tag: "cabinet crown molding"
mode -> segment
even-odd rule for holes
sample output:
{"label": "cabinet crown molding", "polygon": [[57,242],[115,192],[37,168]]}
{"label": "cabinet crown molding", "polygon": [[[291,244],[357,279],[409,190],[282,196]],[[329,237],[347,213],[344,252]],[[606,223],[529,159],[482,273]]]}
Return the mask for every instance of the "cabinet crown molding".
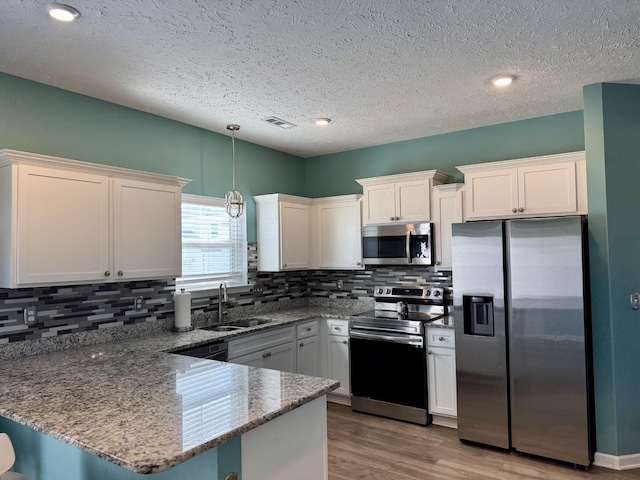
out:
{"label": "cabinet crown molding", "polygon": [[310,205],[312,204],[312,199],[310,198],[292,195],[287,194],[275,193],[273,194],[256,195],[252,197],[256,203],[264,203],[282,201],[301,204]]}
{"label": "cabinet crown molding", "polygon": [[459,166],[455,167],[464,174],[480,171],[496,170],[508,168],[515,168],[524,166],[537,165],[565,162],[576,162],[586,159],[585,150],[565,153],[548,155],[500,161],[481,163]]}
{"label": "cabinet crown molding", "polygon": [[336,196],[313,198],[312,201],[312,205],[327,204],[337,203],[352,202],[357,202],[362,198],[363,194],[349,194],[345,195]]}
{"label": "cabinet crown molding", "polygon": [[365,186],[395,182],[425,179],[432,179],[437,182],[444,182],[448,177],[448,175],[438,170],[428,170],[430,171],[409,172],[409,173],[389,175],[385,176],[356,179],[355,181],[361,185]]}
{"label": "cabinet crown molding", "polygon": [[464,183],[448,183],[450,184],[445,184],[435,185],[432,187],[433,191],[438,192],[454,192],[456,191],[464,188]]}
{"label": "cabinet crown molding", "polygon": [[59,168],[66,170],[104,175],[110,177],[124,178],[149,182],[167,185],[179,185],[181,188],[192,181],[190,179],[124,168],[93,163],[40,154],[26,152],[9,149],[2,149],[0,152],[0,167],[11,165],[31,165],[43,167]]}

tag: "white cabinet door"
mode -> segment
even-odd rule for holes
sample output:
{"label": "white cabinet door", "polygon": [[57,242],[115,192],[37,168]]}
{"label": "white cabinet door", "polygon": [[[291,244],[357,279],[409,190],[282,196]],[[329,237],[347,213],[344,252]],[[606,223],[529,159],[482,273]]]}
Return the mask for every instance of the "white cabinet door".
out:
{"label": "white cabinet door", "polygon": [[428,356],[427,361],[428,365],[429,401],[429,413],[438,415],[457,416],[456,370],[455,357],[455,349],[451,348],[433,347],[428,347]]}
{"label": "white cabinet door", "polygon": [[317,336],[312,336],[297,341],[297,373],[312,376],[319,376],[319,370],[318,345]]}
{"label": "white cabinet door", "polygon": [[377,224],[393,222],[396,215],[395,202],[396,193],[395,192],[394,183],[388,183],[386,184],[378,184],[364,187],[363,219],[365,225],[370,224]]}
{"label": "white cabinet door", "polygon": [[433,187],[433,222],[435,245],[435,265],[443,267],[451,267],[451,242],[452,234],[451,225],[454,223],[460,223],[464,221],[463,208],[463,198],[462,185],[456,184],[450,184]]}
{"label": "white cabinet door", "polygon": [[264,352],[256,352],[251,354],[250,354],[234,358],[235,359],[229,359],[230,363],[240,364],[249,366],[258,367],[262,367],[263,360],[262,356]]}
{"label": "white cabinet door", "polygon": [[550,164],[535,166],[522,167],[518,169],[519,207],[519,214],[524,215],[553,214],[573,214],[578,213],[576,186],[576,165],[573,161],[564,163]]}
{"label": "white cabinet door", "polygon": [[430,204],[431,184],[429,180],[413,180],[395,183],[395,201],[396,221],[401,222],[427,222],[431,220]]}
{"label": "white cabinet door", "polygon": [[360,213],[360,202],[322,204],[317,206],[318,264],[319,268],[333,268],[350,269],[361,268],[362,264],[361,222]]}
{"label": "white cabinet door", "polygon": [[33,166],[21,165],[18,172],[17,215],[17,284],[24,284],[78,282],[101,282],[110,279],[109,206],[109,178],[105,176]]}
{"label": "white cabinet door", "polygon": [[282,264],[280,269],[289,270],[304,269],[309,266],[309,205],[291,203],[285,202],[280,202],[280,255]]}
{"label": "white cabinet door", "polygon": [[518,170],[514,168],[499,170],[482,171],[465,174],[466,194],[466,214],[467,218],[512,216],[517,214],[518,204]]}
{"label": "white cabinet door", "polygon": [[348,337],[333,335],[328,335],[328,378],[339,381],[341,386],[332,393],[350,396],[350,383],[349,360],[349,344]]}
{"label": "white cabinet door", "polygon": [[275,347],[273,347],[262,353],[262,367],[264,368],[287,372],[295,373],[297,368],[296,359],[296,348],[294,343],[292,342]]}
{"label": "white cabinet door", "polygon": [[181,276],[181,191],[179,187],[149,183],[131,180],[114,179],[114,228],[113,232],[114,250],[114,267],[116,280],[121,279],[171,277]]}

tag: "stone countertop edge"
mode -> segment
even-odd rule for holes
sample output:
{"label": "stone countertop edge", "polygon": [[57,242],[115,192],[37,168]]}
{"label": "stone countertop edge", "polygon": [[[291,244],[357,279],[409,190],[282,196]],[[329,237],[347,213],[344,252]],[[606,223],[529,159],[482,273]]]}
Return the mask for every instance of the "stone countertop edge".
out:
{"label": "stone countertop edge", "polygon": [[[41,433],[63,442],[135,473],[142,474],[149,474],[160,473],[188,460],[200,454],[217,447],[239,436],[322,396],[327,394],[339,387],[339,381],[331,381],[327,385],[276,410],[242,426],[229,431],[180,454],[166,459],[163,463],[141,462],[133,463],[85,444],[58,432],[52,428],[47,428],[4,409],[0,408],[0,416],[30,428],[37,432]],[[246,367],[254,370],[257,367]]]}

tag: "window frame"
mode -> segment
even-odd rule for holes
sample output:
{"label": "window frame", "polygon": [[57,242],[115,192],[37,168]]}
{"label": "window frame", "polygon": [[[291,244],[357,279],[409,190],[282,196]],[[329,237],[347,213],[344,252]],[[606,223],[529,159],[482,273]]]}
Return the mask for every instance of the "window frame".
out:
{"label": "window frame", "polygon": [[[241,222],[241,237],[236,244],[237,252],[244,261],[241,261],[242,269],[238,272],[241,276],[240,280],[230,284],[228,280],[210,277],[210,281],[205,279],[197,284],[190,284],[188,280],[181,276],[176,278],[176,291],[182,290],[191,293],[193,297],[217,296],[219,284],[223,282],[227,283],[228,289],[234,291],[250,290],[252,286],[248,282],[248,265],[247,252],[248,248],[247,235],[246,208],[245,213],[236,219],[229,217],[229,221],[234,221]],[[202,205],[206,207],[221,208],[226,213],[226,208],[224,204],[224,199],[213,197],[183,193],[181,196],[181,221],[184,216],[182,204]],[[184,222],[182,222],[181,235],[181,252],[184,262]],[[184,274],[184,264],[181,272]],[[233,241],[228,243],[233,246]]]}

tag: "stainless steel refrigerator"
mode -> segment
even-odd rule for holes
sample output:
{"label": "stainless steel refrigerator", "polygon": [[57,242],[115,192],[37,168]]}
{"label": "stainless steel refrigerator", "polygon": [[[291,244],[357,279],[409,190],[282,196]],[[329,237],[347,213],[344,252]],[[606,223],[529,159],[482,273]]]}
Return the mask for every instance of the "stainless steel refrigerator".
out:
{"label": "stainless steel refrigerator", "polygon": [[452,252],[458,406],[458,433],[460,439],[523,452],[588,467],[593,459],[594,441],[593,429],[587,257],[586,240],[586,220],[583,216],[559,218],[473,222],[452,225]]}

